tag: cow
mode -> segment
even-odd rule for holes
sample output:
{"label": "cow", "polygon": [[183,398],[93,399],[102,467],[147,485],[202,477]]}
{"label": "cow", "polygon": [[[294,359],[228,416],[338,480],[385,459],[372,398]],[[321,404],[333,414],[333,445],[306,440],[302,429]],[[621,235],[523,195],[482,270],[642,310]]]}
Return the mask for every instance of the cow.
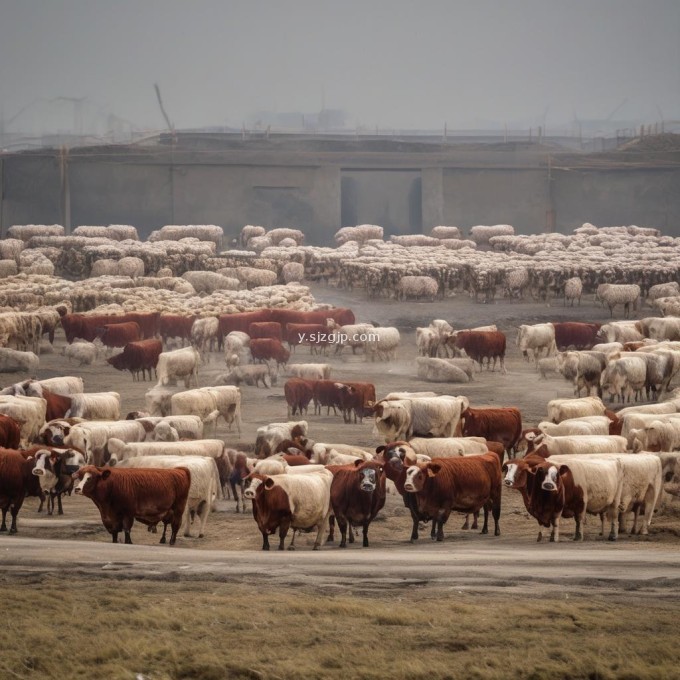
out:
{"label": "cow", "polygon": [[21,432],[19,424],[12,418],[8,416],[0,414],[0,447],[8,449],[18,449],[20,444]]}
{"label": "cow", "polygon": [[164,528],[160,543],[166,543],[167,525],[171,525],[170,545],[174,545],[181,525],[190,487],[190,471],[186,468],[162,469],[122,469],[98,468],[94,466],[83,466],[74,475],[79,480],[74,492],[90,498],[100,511],[102,522],[111,535],[113,543],[118,543],[119,532],[124,531],[126,545],[132,543],[130,533],[135,519],[147,525],[163,522]]}
{"label": "cow", "polygon": [[271,423],[267,425],[259,427],[256,432],[256,439],[254,453],[255,457],[260,458],[265,458],[271,455],[282,441],[287,440],[297,443],[308,434],[308,423],[305,421],[291,421],[284,423]]}
{"label": "cow", "polygon": [[330,492],[333,513],[330,520],[330,530],[327,542],[334,541],[334,518],[337,522],[341,533],[340,549],[346,547],[347,530],[349,524],[349,542],[354,543],[353,526],[362,526],[363,534],[363,547],[369,547],[368,530],[372,521],[385,504],[386,494],[386,478],[380,462],[356,460],[354,465],[346,466],[333,466],[329,468],[333,474],[333,479]]}
{"label": "cow", "polygon": [[313,324],[286,323],[286,340],[292,352],[295,352],[295,348],[299,345],[309,345],[311,354],[319,352],[324,354],[330,341],[330,333],[325,323]]}
{"label": "cow", "polygon": [[271,338],[281,341],[283,340],[282,329],[281,324],[274,321],[265,321],[261,322],[253,322],[248,325],[248,335],[253,339]]}
{"label": "cow", "polygon": [[487,360],[487,370],[491,370],[491,359],[493,359],[493,370],[495,370],[496,362],[500,359],[500,368],[502,373],[506,372],[505,365],[506,337],[501,331],[458,331],[453,333],[452,338],[452,342],[455,347],[466,352],[466,354],[480,365],[480,371],[482,370],[484,358]]}
{"label": "cow", "polygon": [[67,419],[58,419],[46,422],[40,430],[38,438],[38,441],[49,446],[63,446],[64,440],[69,434],[74,425],[85,422],[84,418],[69,418]]}
{"label": "cow", "polygon": [[474,409],[469,407],[460,415],[463,422],[462,432],[465,437],[475,436],[502,443],[508,455],[515,450],[522,434],[522,417],[520,411],[515,407],[499,408],[484,408]]}
{"label": "cow", "polygon": [[529,357],[528,350],[532,350],[534,361],[537,361],[542,352],[545,348],[546,357],[555,352],[555,332],[553,324],[545,323],[547,324],[525,325],[520,325],[517,337],[516,343],[525,359],[529,362]]}
{"label": "cow", "polygon": [[46,403],[46,411],[45,420],[49,421],[64,418],[66,414],[72,407],[72,398],[68,396],[60,395],[38,385],[39,389],[35,389],[33,385],[29,384],[26,391],[27,396],[43,398]]}
{"label": "cow", "polygon": [[38,477],[41,490],[47,495],[48,503],[47,511],[49,516],[53,514],[55,497],[57,500],[58,514],[63,516],[62,496],[66,493],[70,494],[72,490],[74,481],[72,475],[79,469],[87,463],[84,454],[76,449],[66,448],[62,449],[51,447],[47,449],[38,447],[35,451],[35,465],[32,470],[32,474]]}
{"label": "cow", "polygon": [[284,383],[284,394],[286,399],[288,410],[287,414],[289,418],[297,414],[307,413],[309,404],[313,397],[313,391],[314,381],[307,380],[299,378],[291,378]]}
{"label": "cow", "polygon": [[26,496],[39,496],[41,500],[39,512],[42,508],[44,498],[37,479],[31,473],[35,461],[31,454],[8,449],[0,449],[0,509],[2,513],[2,522],[0,526],[0,532],[7,532],[6,516],[9,510],[11,517],[11,522],[8,534],[17,534],[17,517]]}
{"label": "cow", "polygon": [[272,360],[276,361],[277,367],[286,364],[290,358],[290,352],[284,347],[280,341],[269,338],[261,339],[251,340],[250,345],[250,350],[254,361],[268,361]]}
{"label": "cow", "polygon": [[121,371],[126,370],[131,373],[133,380],[139,380],[139,375],[141,371],[143,381],[145,380],[147,370],[151,381],[151,374],[152,368],[155,374],[159,357],[162,352],[162,342],[156,338],[127,343],[122,352],[107,359],[107,362],[117,370]]}
{"label": "cow", "polygon": [[221,315],[218,318],[218,347],[220,351],[223,349],[224,341],[224,337],[233,331],[239,331],[248,334],[251,323],[273,321],[281,322],[277,319],[272,319],[272,310],[268,309],[261,309],[255,311]]}
{"label": "cow", "polygon": [[[328,469],[301,475],[280,474],[269,476],[252,473],[253,480],[246,494],[253,499],[253,514],[263,538],[263,550],[270,550],[268,536],[279,530],[279,550],[283,550],[286,537],[289,529],[305,531],[316,529],[317,533],[313,549],[318,550],[321,545],[322,537],[331,510],[330,503],[330,492],[333,475]],[[294,538],[288,549],[294,551]]]}
{"label": "cow", "polygon": [[558,351],[566,351],[571,347],[577,350],[590,350],[598,341],[597,337],[600,329],[600,324],[573,322],[552,322],[555,332],[555,343]]}
{"label": "cow", "polygon": [[174,385],[179,377],[184,380],[184,387],[188,389],[192,380],[198,389],[198,368],[201,362],[200,356],[197,350],[191,346],[172,351],[162,352],[158,357],[156,370],[157,370],[158,381],[157,386],[165,386],[169,384]]}
{"label": "cow", "polygon": [[407,440],[414,436],[427,437],[451,437],[460,433],[460,415],[470,405],[466,396],[456,397],[447,395],[437,396],[432,393],[393,393],[376,403],[373,409],[376,428],[385,441]]}
{"label": "cow", "polygon": [[186,316],[175,314],[161,314],[159,322],[159,332],[164,346],[167,346],[167,342],[169,338],[180,338],[182,345],[191,343],[191,331],[193,324],[197,317],[195,316]]}
{"label": "cow", "polygon": [[469,514],[484,509],[484,522],[481,534],[488,534],[488,517],[490,510],[494,520],[494,535],[500,535],[499,521],[501,506],[501,468],[498,456],[494,453],[454,458],[434,459],[430,462],[413,464],[406,469],[404,490],[414,494],[419,516],[433,519],[432,538],[443,542],[443,526],[452,510]]}
{"label": "cow", "polygon": [[97,332],[97,336],[105,347],[112,348],[124,347],[127,343],[138,341],[142,338],[142,332],[140,326],[135,322],[125,322],[123,323],[104,324]]}

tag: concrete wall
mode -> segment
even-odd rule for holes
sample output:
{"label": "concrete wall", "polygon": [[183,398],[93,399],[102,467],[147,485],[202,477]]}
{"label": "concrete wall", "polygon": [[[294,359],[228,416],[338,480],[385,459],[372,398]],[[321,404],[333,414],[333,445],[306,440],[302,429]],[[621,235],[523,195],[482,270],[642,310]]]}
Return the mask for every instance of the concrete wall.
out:
{"label": "concrete wall", "polygon": [[386,237],[393,234],[420,233],[422,228],[421,174],[419,170],[343,170],[342,175],[342,213],[341,220],[343,227],[359,224],[377,224],[384,228]]}
{"label": "concrete wall", "polygon": [[[550,207],[546,170],[508,169],[445,169],[443,173],[443,211],[441,224],[463,227],[467,230],[474,225],[513,224],[517,233],[530,234],[546,231],[546,214]],[[425,228],[432,226],[426,224]]]}
{"label": "concrete wall", "polygon": [[[439,223],[468,228],[476,224],[511,223],[519,233],[539,233],[553,227],[565,232],[589,221],[601,226],[623,224],[654,226],[680,237],[680,168],[653,167],[651,159],[644,159],[649,167],[641,171],[632,161],[627,169],[613,169],[631,161],[624,154],[608,160],[600,157],[598,170],[578,166],[589,160],[585,155],[562,160],[569,170],[543,167],[537,155],[465,150],[447,155],[401,152],[374,154],[351,151],[292,155],[268,150],[265,156],[219,154],[202,155],[187,153],[172,165],[167,154],[117,149],[72,155],[68,162],[71,225],[120,223],[136,225],[142,237],[165,224],[214,223],[224,227],[227,235],[236,235],[245,224],[260,224],[266,227],[293,226],[305,231],[310,244],[331,244],[333,233],[344,224],[375,223],[385,227],[386,234],[428,231]],[[60,159],[57,151],[2,156],[2,235],[13,224],[60,223],[64,220]]]}
{"label": "concrete wall", "polygon": [[60,224],[62,220],[61,199],[61,182],[58,159],[52,156],[30,156],[7,156],[2,159],[2,187],[3,197],[0,218],[3,238],[9,227],[15,224]]}
{"label": "concrete wall", "polygon": [[632,225],[655,227],[670,235],[680,236],[680,171],[655,169],[640,171],[629,170],[567,171],[553,171],[552,193],[558,229],[566,233],[587,221],[599,226]]}
{"label": "concrete wall", "polygon": [[171,180],[169,167],[163,165],[141,164],[79,160],[69,162],[69,184],[72,227],[83,225],[129,224],[137,227],[141,239],[153,230],[172,223]]}

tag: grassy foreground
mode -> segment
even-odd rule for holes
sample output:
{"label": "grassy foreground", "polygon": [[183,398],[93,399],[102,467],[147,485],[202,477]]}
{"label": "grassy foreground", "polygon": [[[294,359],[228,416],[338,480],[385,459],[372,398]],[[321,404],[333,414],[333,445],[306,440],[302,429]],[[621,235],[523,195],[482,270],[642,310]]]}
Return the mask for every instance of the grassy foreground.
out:
{"label": "grassy foreground", "polygon": [[678,634],[678,600],[644,600],[644,595],[614,603],[611,598],[559,597],[548,589],[544,597],[462,593],[414,587],[348,595],[238,585],[215,582],[164,582],[108,578],[82,579],[64,576],[1,577],[3,624],[0,628],[0,678],[121,678],[218,680],[224,678],[384,678],[408,680],[446,678],[571,678],[604,679],[615,678],[680,678]]}

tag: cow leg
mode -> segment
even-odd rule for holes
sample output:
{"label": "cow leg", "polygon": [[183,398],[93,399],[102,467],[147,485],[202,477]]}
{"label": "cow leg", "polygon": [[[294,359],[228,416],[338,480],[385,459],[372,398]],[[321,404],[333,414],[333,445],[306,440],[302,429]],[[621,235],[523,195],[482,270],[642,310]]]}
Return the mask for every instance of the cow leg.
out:
{"label": "cow leg", "polygon": [[470,513],[469,513],[465,515],[465,521],[462,527],[460,528],[463,530],[467,530],[471,527],[469,525]]}
{"label": "cow leg", "polygon": [[241,501],[242,513],[244,513],[245,515],[246,509],[246,502],[245,504],[246,499],[244,493],[244,484],[242,480],[239,485],[240,492],[241,496]]}
{"label": "cow leg", "polygon": [[437,521],[435,517],[431,521],[431,540],[435,541],[436,540],[437,532]]}
{"label": "cow leg", "polygon": [[484,505],[484,521],[482,529],[480,533],[483,534],[487,534],[488,532],[488,522],[489,510],[488,505]]}
{"label": "cow leg", "polygon": [[614,507],[610,507],[606,512],[607,520],[610,526],[610,532],[608,536],[608,540],[613,542],[617,540],[618,536],[618,528],[616,520],[617,518],[617,514]]}
{"label": "cow leg", "polygon": [[16,522],[18,513],[22,504],[18,503],[11,506],[10,513],[11,511],[11,523],[9,531],[10,536],[17,533],[17,526]]}
{"label": "cow leg", "polygon": [[335,519],[335,515],[331,514],[329,520],[329,532],[326,541],[327,543],[334,542]]}
{"label": "cow leg", "polygon": [[59,516],[64,514],[63,510],[62,501],[62,495],[61,493],[57,495],[58,512]]}
{"label": "cow leg", "polygon": [[[163,533],[159,542],[161,544],[165,544],[166,542],[166,536],[168,524],[167,522],[163,522],[164,526]],[[188,533],[189,522],[187,517],[187,531]]]}
{"label": "cow leg", "polygon": [[350,523],[348,524],[349,538],[349,543],[352,544],[355,542],[355,536],[356,528]]}
{"label": "cow leg", "polygon": [[583,536],[582,527],[583,521],[585,518],[585,510],[582,515],[580,514],[575,514],[576,529],[573,541],[583,541]]}
{"label": "cow leg", "polygon": [[112,539],[112,543],[118,543],[118,531],[111,531]]}
{"label": "cow leg", "polygon": [[40,500],[39,507],[38,506],[37,512],[42,512],[43,507],[45,500],[45,495],[41,493],[40,498],[39,496]]}
{"label": "cow leg", "polygon": [[436,542],[443,542],[444,538],[443,526],[446,520],[446,514],[444,510],[438,512],[439,516],[437,519],[437,523]]}
{"label": "cow leg", "polygon": [[494,522],[494,536],[500,536],[500,530],[499,522],[501,510],[500,503],[500,495],[496,503],[492,503],[491,507],[492,515]]}
{"label": "cow leg", "polygon": [[265,531],[261,531],[263,539],[263,543],[262,548],[263,551],[269,551],[270,547],[268,537],[268,533]]}
{"label": "cow leg", "polygon": [[[289,528],[290,523],[284,520],[279,526],[279,551],[284,551],[284,544]],[[295,550],[294,542],[295,538],[295,529],[293,532],[293,537],[289,546],[289,550]]]}
{"label": "cow leg", "polygon": [[419,524],[419,519],[417,515],[412,508],[410,508],[411,512],[412,522],[412,531],[410,539],[410,542],[413,543],[418,540],[419,536],[418,532]]}
{"label": "cow leg", "polygon": [[[338,524],[341,534],[341,541],[339,547],[341,548],[345,548],[347,543],[347,539],[348,523],[346,518],[338,516],[337,519]],[[350,536],[350,542],[353,542],[352,530],[349,526]]]}
{"label": "cow leg", "polygon": [[236,484],[230,480],[229,483],[229,487],[230,485],[233,495],[233,496],[236,502],[236,513],[240,513],[239,504],[239,498],[236,489]]}
{"label": "cow leg", "polygon": [[551,518],[552,529],[550,539],[551,542],[559,542],[559,526],[561,517],[561,513],[556,515]]}

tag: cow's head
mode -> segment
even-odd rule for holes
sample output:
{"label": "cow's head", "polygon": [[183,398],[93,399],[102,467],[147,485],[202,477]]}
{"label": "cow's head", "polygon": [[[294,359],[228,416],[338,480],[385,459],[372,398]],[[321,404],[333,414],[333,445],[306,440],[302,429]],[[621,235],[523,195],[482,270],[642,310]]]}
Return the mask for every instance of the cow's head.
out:
{"label": "cow's head", "polygon": [[422,490],[427,479],[434,477],[441,471],[441,465],[437,463],[425,463],[409,466],[406,471],[406,480],[404,484],[404,489],[408,492],[415,493]]}
{"label": "cow's head", "polygon": [[567,470],[566,466],[562,466],[558,467],[554,465],[547,464],[537,469],[537,481],[543,491],[557,492],[559,487],[560,480],[559,478],[561,474]]}
{"label": "cow's head", "polygon": [[377,488],[383,468],[379,463],[368,461],[359,460],[355,460],[355,466],[359,473],[359,487],[361,491],[369,494],[374,492]]}
{"label": "cow's head", "polygon": [[244,488],[243,497],[252,500],[256,498],[257,489],[266,481],[270,481],[269,478],[264,475],[260,475],[256,473],[250,473],[244,480]]}
{"label": "cow's head", "polygon": [[92,497],[98,484],[102,481],[105,481],[111,476],[111,469],[101,469],[91,465],[88,465],[81,468],[72,475],[74,480],[78,480],[74,490],[76,494],[88,497]]}

